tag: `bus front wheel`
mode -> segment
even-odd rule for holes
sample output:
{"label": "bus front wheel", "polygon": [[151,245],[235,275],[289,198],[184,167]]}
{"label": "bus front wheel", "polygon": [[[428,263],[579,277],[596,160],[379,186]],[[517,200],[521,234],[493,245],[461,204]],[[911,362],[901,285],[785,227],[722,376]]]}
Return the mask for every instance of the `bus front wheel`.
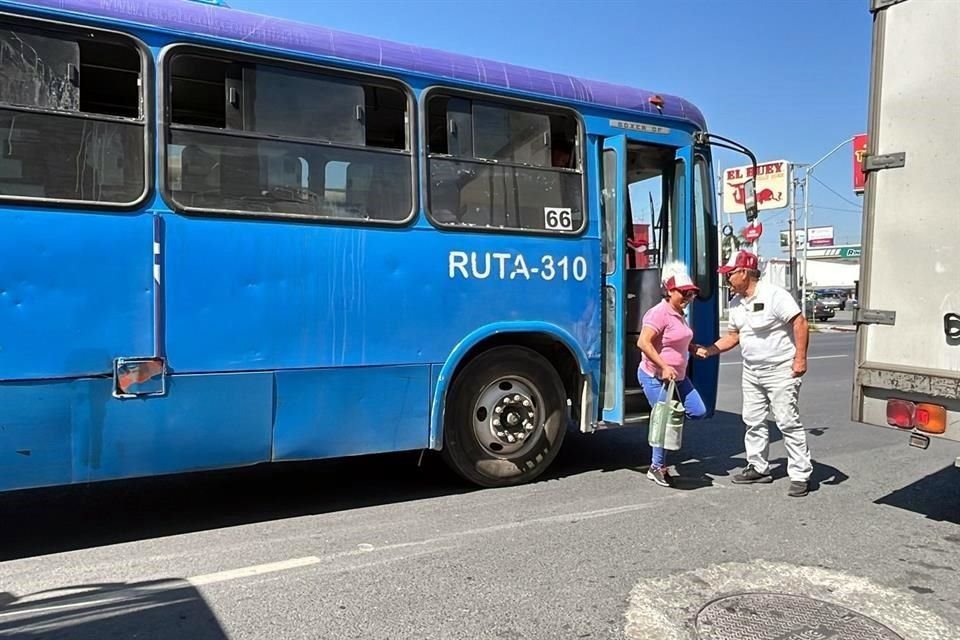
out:
{"label": "bus front wheel", "polygon": [[482,354],[467,364],[453,381],[446,406],[445,416],[443,457],[456,472],[466,479],[481,486],[492,487],[520,484],[534,479],[547,468],[558,452],[566,430],[566,395],[562,384],[551,363],[535,351],[520,347],[498,347]]}

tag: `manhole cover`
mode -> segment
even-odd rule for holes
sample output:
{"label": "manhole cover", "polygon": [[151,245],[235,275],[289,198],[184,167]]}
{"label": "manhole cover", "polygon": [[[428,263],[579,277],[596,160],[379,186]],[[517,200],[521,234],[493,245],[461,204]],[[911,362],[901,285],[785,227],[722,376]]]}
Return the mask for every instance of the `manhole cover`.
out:
{"label": "manhole cover", "polygon": [[700,640],[903,640],[903,638],[875,620],[851,610],[823,601],[807,597],[774,593],[743,593],[713,600],[704,606],[696,616],[696,629]]}

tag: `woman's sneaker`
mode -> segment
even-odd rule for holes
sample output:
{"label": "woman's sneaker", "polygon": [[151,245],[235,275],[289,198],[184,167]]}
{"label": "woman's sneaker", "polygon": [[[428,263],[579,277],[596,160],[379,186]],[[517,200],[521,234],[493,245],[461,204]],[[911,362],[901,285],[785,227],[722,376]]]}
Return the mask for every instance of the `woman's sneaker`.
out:
{"label": "woman's sneaker", "polygon": [[665,467],[655,468],[651,467],[647,472],[646,477],[658,485],[664,487],[672,487],[672,480]]}

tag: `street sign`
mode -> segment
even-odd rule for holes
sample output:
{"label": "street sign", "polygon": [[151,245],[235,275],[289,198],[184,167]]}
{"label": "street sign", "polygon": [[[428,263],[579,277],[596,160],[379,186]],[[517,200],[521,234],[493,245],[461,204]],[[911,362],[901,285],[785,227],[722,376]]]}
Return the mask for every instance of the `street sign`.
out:
{"label": "street sign", "polygon": [[744,214],[744,182],[751,177],[755,177],[755,193],[757,207],[760,212],[787,207],[790,199],[790,182],[791,164],[785,160],[758,163],[756,176],[753,175],[753,165],[729,168],[724,171],[723,202],[723,212],[729,214]]}
{"label": "street sign", "polygon": [[846,259],[859,258],[861,257],[861,247],[844,247],[840,249],[840,258]]}
{"label": "street sign", "polygon": [[856,194],[862,194],[865,189],[865,175],[863,171],[863,160],[867,150],[867,134],[859,134],[854,137],[853,144],[853,189]]}
{"label": "street sign", "polygon": [[755,221],[746,226],[743,232],[744,239],[751,243],[756,241],[761,237],[763,229],[762,223]]}

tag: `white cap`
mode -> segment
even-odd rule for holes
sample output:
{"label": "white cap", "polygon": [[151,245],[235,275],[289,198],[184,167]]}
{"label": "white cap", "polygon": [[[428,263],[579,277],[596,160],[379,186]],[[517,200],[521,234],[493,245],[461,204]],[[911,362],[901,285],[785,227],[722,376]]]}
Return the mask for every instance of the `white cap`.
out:
{"label": "white cap", "polygon": [[662,284],[668,291],[672,290],[676,290],[684,292],[689,291],[695,291],[699,292],[699,288],[694,284],[689,274],[685,265],[681,262],[671,262],[664,265],[662,272]]}

